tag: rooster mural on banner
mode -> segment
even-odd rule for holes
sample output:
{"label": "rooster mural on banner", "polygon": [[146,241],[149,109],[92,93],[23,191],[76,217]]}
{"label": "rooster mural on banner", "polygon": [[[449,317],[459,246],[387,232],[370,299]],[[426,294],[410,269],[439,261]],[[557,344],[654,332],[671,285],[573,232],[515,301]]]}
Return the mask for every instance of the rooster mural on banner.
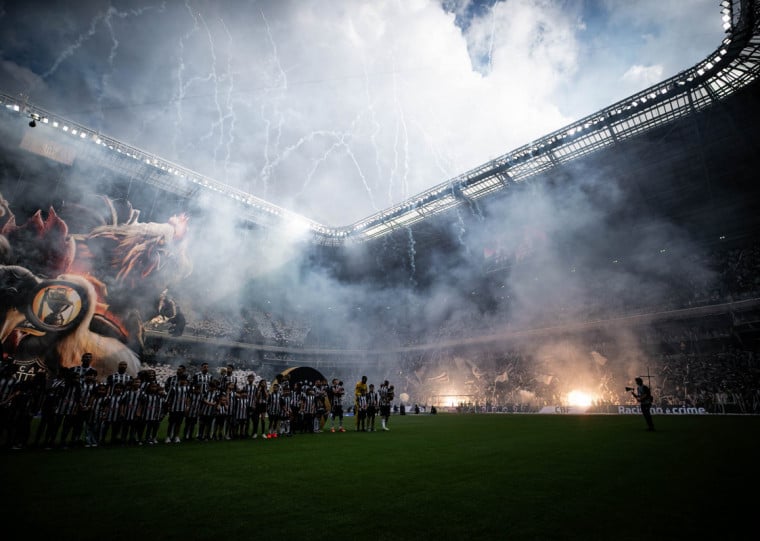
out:
{"label": "rooster mural on banner", "polygon": [[38,210],[20,225],[7,201],[0,194],[0,341],[4,361],[12,360],[21,366],[52,372],[80,364],[82,353],[89,352],[93,357],[91,366],[96,369],[100,380],[116,370],[119,362],[126,361],[130,375],[136,376],[139,370],[144,319],[154,315],[156,300],[170,286],[187,277],[192,269],[185,252],[188,218],[183,214],[173,216],[165,223],[139,222],[140,211],[124,200],[114,200],[105,196],[91,196],[79,204]]}

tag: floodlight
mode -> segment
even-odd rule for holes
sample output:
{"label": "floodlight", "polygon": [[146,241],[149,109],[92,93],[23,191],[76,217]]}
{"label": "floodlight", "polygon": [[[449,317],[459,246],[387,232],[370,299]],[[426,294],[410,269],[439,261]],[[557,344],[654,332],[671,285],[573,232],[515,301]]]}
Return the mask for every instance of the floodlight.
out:
{"label": "floodlight", "polygon": [[412,210],[400,216],[396,217],[391,220],[394,225],[406,225],[411,223],[420,220],[424,217],[415,210]]}

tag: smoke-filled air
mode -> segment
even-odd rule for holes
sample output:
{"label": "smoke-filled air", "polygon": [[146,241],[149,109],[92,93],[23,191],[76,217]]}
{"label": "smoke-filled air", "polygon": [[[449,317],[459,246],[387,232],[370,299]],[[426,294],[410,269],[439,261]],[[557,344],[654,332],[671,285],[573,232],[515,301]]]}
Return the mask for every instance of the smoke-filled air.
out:
{"label": "smoke-filled air", "polygon": [[[624,386],[651,368],[648,330],[634,332],[621,318],[679,307],[718,283],[719,274],[691,229],[666,214],[631,175],[618,174],[628,163],[566,165],[559,174],[512,185],[501,196],[470,201],[423,223],[368,242],[329,246],[316,244],[297,220],[272,226],[245,218],[237,201],[201,187],[190,195],[157,182],[140,166],[129,172],[40,122],[32,129],[27,118],[2,118],[3,168],[0,172],[3,302],[2,344],[6,356],[46,365],[48,370],[76,365],[84,351],[93,352],[101,380],[124,360],[135,375],[147,365],[162,367],[235,364],[236,370],[269,380],[287,367],[310,366],[351,386],[364,374],[377,384],[388,379],[404,402],[450,406],[469,402],[542,405],[572,402],[569,393],[598,402],[619,403]],[[713,52],[724,35],[716,2],[617,2],[496,0],[332,1],[250,1],[226,2],[5,2],[0,11],[0,90],[68,120],[329,227],[348,226],[686,69]]]}

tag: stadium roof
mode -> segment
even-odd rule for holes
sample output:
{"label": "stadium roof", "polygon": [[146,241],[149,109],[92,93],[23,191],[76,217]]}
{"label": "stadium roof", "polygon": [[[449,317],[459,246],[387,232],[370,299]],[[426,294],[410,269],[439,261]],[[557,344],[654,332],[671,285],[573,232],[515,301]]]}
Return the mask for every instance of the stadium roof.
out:
{"label": "stadium roof", "polygon": [[[613,147],[621,143],[723,102],[755,81],[760,73],[760,2],[755,0],[723,0],[720,5],[726,36],[713,53],[691,68],[640,92],[425,191],[398,204],[344,227],[329,227],[252,195],[56,115],[17,97],[0,93],[0,104],[5,112],[28,119],[30,125],[53,129],[77,142],[79,153],[95,163],[116,171],[128,173],[161,190],[190,200],[202,193],[212,193],[240,204],[240,217],[268,227],[298,227],[310,232],[316,244],[337,246],[350,242],[361,242],[382,237],[398,229],[403,229],[453,208],[497,193],[560,166]],[[54,147],[47,152],[58,152]]]}

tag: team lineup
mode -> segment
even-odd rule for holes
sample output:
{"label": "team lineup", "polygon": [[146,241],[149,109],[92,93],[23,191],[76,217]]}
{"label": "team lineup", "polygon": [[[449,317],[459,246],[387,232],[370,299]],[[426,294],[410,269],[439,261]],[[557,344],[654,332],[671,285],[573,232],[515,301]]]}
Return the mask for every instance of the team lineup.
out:
{"label": "team lineup", "polygon": [[[4,407],[3,432],[7,445],[19,450],[30,445],[47,449],[82,446],[90,448],[102,445],[156,445],[160,424],[166,419],[165,444],[194,440],[201,441],[290,437],[297,434],[347,431],[373,432],[380,416],[380,430],[388,431],[395,387],[385,380],[376,388],[364,376],[355,384],[353,404],[346,404],[346,390],[342,381],[334,377],[329,385],[326,379],[291,381],[289,374],[278,374],[270,383],[250,372],[243,378],[236,376],[232,365],[222,368],[218,375],[211,374],[208,363],[202,363],[199,371],[189,375],[184,365],[179,365],[175,373],[160,383],[154,370],[143,370],[136,376],[129,375],[126,363],[120,363],[116,371],[103,377],[91,365],[93,357],[85,352],[78,366],[62,370],[48,386],[41,387],[32,379],[16,378],[11,364],[6,366],[0,379]],[[347,414],[354,417],[353,427],[344,425],[344,405]],[[35,434],[31,435],[32,419],[39,416]]]}

